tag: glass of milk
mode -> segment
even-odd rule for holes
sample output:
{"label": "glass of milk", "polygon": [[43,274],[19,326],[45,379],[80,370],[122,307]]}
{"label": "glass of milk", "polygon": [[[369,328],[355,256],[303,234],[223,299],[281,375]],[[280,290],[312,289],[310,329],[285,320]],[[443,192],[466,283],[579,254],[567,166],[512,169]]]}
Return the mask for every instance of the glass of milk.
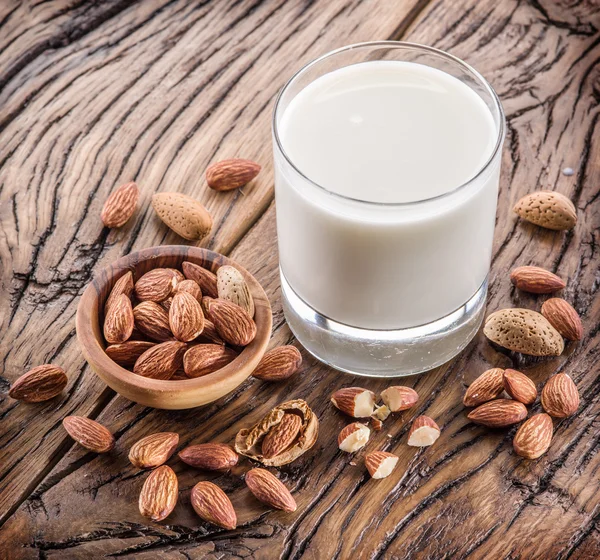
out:
{"label": "glass of milk", "polygon": [[293,76],[277,98],[273,123],[276,207],[283,308],[291,330],[310,353],[339,370],[370,376],[402,376],[432,369],[458,354],[478,332],[484,313],[495,220],[502,144],[505,136],[504,114],[496,93],[480,74],[457,58],[430,47],[398,42],[372,42],[341,48],[310,63]]}

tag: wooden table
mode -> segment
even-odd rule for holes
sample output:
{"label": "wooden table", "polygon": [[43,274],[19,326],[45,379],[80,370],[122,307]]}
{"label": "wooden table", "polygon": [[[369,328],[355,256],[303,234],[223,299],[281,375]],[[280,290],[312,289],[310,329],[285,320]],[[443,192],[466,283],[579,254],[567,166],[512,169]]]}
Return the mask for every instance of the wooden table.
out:
{"label": "wooden table", "polygon": [[[4,0],[0,6],[0,231],[1,282],[0,541],[1,558],[249,558],[487,558],[596,558],[600,556],[600,387],[598,383],[600,350],[600,3],[563,0],[118,0],[87,2],[79,0]],[[586,337],[555,359],[533,359],[494,350],[480,334],[458,358],[430,373],[406,380],[422,396],[415,409],[390,419],[372,443],[401,456],[396,473],[383,481],[370,481],[359,458],[337,451],[336,435],[347,420],[328,403],[333,390],[357,381],[317,363],[305,354],[302,374],[279,386],[250,380],[222,401],[201,409],[173,412],[144,408],[115,395],[87,368],[75,337],[74,318],[79,296],[96,271],[128,252],[153,245],[183,243],[155,217],[148,200],[156,191],[175,190],[200,198],[215,218],[215,227],[203,246],[231,255],[256,275],[267,291],[274,309],[273,345],[294,342],[281,314],[273,200],[270,125],[274,96],[292,72],[317,55],[349,43],[377,39],[401,39],[433,45],[465,59],[489,78],[503,102],[508,119],[488,310],[514,305],[539,309],[540,299],[511,289],[507,274],[517,264],[543,265],[569,280],[565,296],[583,316]],[[139,515],[136,501],[145,476],[127,463],[126,451],[139,437],[166,429],[180,433],[182,445],[207,441],[231,442],[238,429],[254,421],[276,404],[293,397],[307,399],[321,420],[321,433],[314,450],[279,472],[300,504],[295,515],[269,511],[251,498],[240,477],[249,467],[244,461],[229,474],[204,475],[172,459],[180,484],[180,503],[166,523],[152,524]],[[490,366],[517,367],[541,385],[553,372],[566,371],[575,379],[583,399],[577,416],[558,422],[550,451],[538,461],[525,461],[512,452],[512,430],[490,431],[469,423],[460,400],[468,383]],[[519,197],[542,187],[566,193],[578,207],[579,223],[573,232],[555,233],[517,221],[510,209]],[[46,362],[61,364],[69,373],[69,386],[62,396],[42,405],[21,404],[7,397],[8,385],[29,367]],[[228,533],[199,521],[189,504],[189,489],[200,479],[215,480],[231,496],[238,513],[239,529]],[[202,175],[209,162],[232,156],[248,157],[265,166],[255,186],[223,195],[208,190]],[[97,418],[117,435],[117,451],[101,457],[73,445],[60,424],[69,413]],[[117,184],[134,179],[142,186],[143,199],[137,216],[121,230],[104,230],[98,216],[105,198]],[[443,429],[435,446],[420,450],[405,445],[410,420],[420,412],[433,416]],[[361,380],[361,384],[378,392],[390,382]]]}

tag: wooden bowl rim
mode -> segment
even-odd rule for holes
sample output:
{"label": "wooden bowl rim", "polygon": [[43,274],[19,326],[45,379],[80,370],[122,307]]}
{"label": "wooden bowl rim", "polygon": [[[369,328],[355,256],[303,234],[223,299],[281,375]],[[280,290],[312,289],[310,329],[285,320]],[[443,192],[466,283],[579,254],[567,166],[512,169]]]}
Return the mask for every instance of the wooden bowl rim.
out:
{"label": "wooden bowl rim", "polygon": [[[106,375],[115,379],[123,384],[145,391],[171,394],[211,387],[220,384],[241,370],[259,352],[262,358],[271,335],[272,323],[272,313],[269,300],[261,285],[247,270],[232,259],[208,249],[182,245],[169,245],[152,247],[129,253],[101,270],[88,285],[81,297],[76,314],[76,329],[78,339],[85,357],[92,369],[101,368]],[[251,294],[256,301],[264,300],[264,305],[256,306],[254,319],[257,327],[255,339],[230,363],[217,371],[200,377],[182,380],[161,380],[148,378],[138,375],[114,362],[107,354],[95,335],[91,323],[84,320],[85,308],[95,306],[106,283],[119,278],[127,271],[135,272],[140,263],[164,256],[174,256],[185,260],[189,257],[198,258],[217,266],[231,265],[238,269],[244,276]],[[252,371],[249,367],[245,376],[239,381],[238,386],[251,375]],[[95,343],[89,344],[85,341],[86,337]]]}

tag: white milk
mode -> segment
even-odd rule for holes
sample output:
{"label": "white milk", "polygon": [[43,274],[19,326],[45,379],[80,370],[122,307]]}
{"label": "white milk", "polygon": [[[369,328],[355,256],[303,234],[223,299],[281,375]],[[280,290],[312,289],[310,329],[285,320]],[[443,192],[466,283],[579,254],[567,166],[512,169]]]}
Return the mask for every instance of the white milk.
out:
{"label": "white milk", "polygon": [[448,315],[466,303],[482,285],[489,270],[496,205],[499,165],[485,167],[493,152],[499,133],[490,111],[481,98],[463,82],[439,70],[416,63],[395,61],[374,61],[350,65],[321,76],[300,91],[287,105],[277,125],[282,148],[297,170],[285,164],[280,153],[275,155],[277,212],[280,264],[290,286],[307,304],[326,317],[345,324],[368,329],[396,329],[424,325]]}

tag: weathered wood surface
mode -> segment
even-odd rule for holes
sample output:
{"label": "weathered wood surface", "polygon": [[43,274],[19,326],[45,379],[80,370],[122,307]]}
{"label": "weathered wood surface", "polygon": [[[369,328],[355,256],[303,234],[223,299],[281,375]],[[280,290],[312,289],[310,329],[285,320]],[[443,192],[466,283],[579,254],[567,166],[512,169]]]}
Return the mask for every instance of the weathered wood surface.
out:
{"label": "weathered wood surface", "polygon": [[[0,541],[11,558],[94,557],[111,554],[144,558],[301,558],[592,558],[600,556],[599,400],[597,356],[599,351],[600,137],[598,130],[600,88],[600,8],[595,3],[434,1],[425,7],[389,2],[281,4],[271,23],[259,24],[276,4],[236,4],[225,18],[225,4],[170,2],[150,19],[159,4],[118,5],[123,11],[55,52],[42,53],[11,78],[0,95],[2,112],[17,111],[3,131],[1,184],[3,282],[12,289],[13,317],[2,322],[4,377],[11,382],[26,365],[55,356],[73,372],[67,396],[59,402],[32,408],[2,399],[1,514],[23,502],[0,530]],[[115,182],[133,173],[151,192],[178,181],[178,189],[203,197],[216,217],[229,216],[208,244],[226,251],[237,245],[231,255],[259,278],[274,307],[274,344],[291,340],[280,310],[273,205],[247,235],[243,235],[270,202],[270,166],[257,186],[223,200],[207,193],[198,177],[210,157],[238,152],[268,163],[268,103],[290,69],[289,60],[305,59],[345,42],[399,35],[448,50],[474,64],[494,84],[505,106],[508,122],[489,304],[489,310],[511,305],[539,308],[540,300],[511,290],[507,274],[515,264],[542,264],[570,280],[565,295],[582,314],[587,335],[558,359],[534,360],[496,352],[479,336],[458,359],[428,374],[407,380],[422,395],[417,408],[388,421],[371,444],[396,452],[401,459],[395,475],[378,482],[368,480],[360,460],[337,451],[335,437],[346,421],[327,401],[332,390],[356,381],[306,358],[303,373],[280,387],[251,380],[221,402],[197,411],[169,412],[144,409],[106,391],[83,365],[73,338],[72,319],[79,291],[96,268],[133,248],[174,241],[147,211],[114,238],[103,233],[96,219],[103,198]],[[249,466],[243,463],[230,474],[210,477],[171,461],[180,479],[180,503],[166,524],[150,524],[139,516],[136,499],[145,477],[127,464],[125,451],[140,437],[168,426],[181,434],[182,442],[231,441],[236,431],[282,400],[292,397],[306,398],[321,419],[321,435],[313,451],[280,472],[294,492],[300,508],[294,515],[269,512],[252,500],[239,477]],[[540,384],[559,369],[573,375],[583,397],[579,415],[556,424],[556,435],[549,453],[536,462],[523,461],[511,451],[511,431],[491,432],[468,423],[461,402],[464,387],[486,367],[518,366]],[[265,48],[273,49],[298,25],[299,29],[278,51],[247,70],[245,86],[209,114],[210,91],[227,89],[227,70],[214,78],[181,113],[181,123],[158,127],[157,106],[168,113],[197,82],[152,101],[138,98],[154,90],[143,78],[126,106],[144,105],[136,119],[125,118],[115,133],[109,133],[123,118],[107,93],[91,104],[96,84],[130,92],[134,85],[106,80],[122,64],[133,72],[148,59],[150,73],[189,73],[170,63],[150,63],[156,43],[180,64],[183,57],[206,55],[196,42],[203,32],[214,40],[236,12],[249,36],[237,30],[214,56],[215,67],[235,52],[240,71]],[[510,210],[517,198],[542,185],[572,196],[579,210],[580,222],[572,234],[552,233],[516,221]],[[198,521],[189,505],[189,488],[201,478],[216,479],[231,496],[239,515],[240,529],[228,534]],[[96,457],[66,442],[58,421],[74,410],[98,416],[119,437],[116,453]],[[411,417],[424,412],[437,419],[444,432],[434,447],[417,451],[404,444]],[[179,35],[192,5],[205,15],[187,49],[170,35]],[[254,122],[233,117],[247,106],[266,106]],[[72,82],[62,102],[78,103],[67,113],[55,94]],[[53,139],[35,141],[53,116],[60,119],[45,132]],[[45,71],[52,76],[46,95],[40,85]],[[376,391],[387,384],[376,380],[360,382]],[[102,101],[99,112],[115,114],[97,117],[89,112]],[[577,171],[571,178],[560,173],[568,165]],[[197,123],[188,143],[176,148]],[[159,144],[152,143],[165,127]]]}

